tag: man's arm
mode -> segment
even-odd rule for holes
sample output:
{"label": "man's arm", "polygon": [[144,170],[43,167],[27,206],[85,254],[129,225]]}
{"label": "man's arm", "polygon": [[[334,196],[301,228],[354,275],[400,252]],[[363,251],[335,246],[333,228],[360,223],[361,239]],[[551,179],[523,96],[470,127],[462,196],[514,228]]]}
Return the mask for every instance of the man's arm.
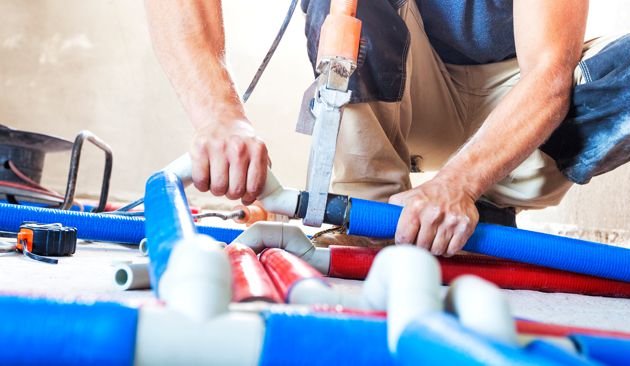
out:
{"label": "man's arm", "polygon": [[449,161],[432,180],[409,191],[393,196],[389,202],[405,205],[397,230],[396,243],[413,243],[431,250],[436,255],[452,255],[461,249],[476,227],[479,215],[473,203],[487,190],[510,173],[544,142],[565,118],[570,104],[574,70],[580,60],[588,12],[588,0],[557,1],[539,0],[514,0],[515,37],[518,61],[521,69],[521,80],[488,117],[480,129]]}
{"label": "man's arm", "polygon": [[244,109],[225,64],[225,43],[221,4],[221,0],[146,0],[145,4],[155,52],[166,73],[174,87],[195,129],[195,135],[190,152],[193,163],[193,181],[200,191],[209,191],[218,196],[225,195],[231,199],[242,199],[245,204],[253,202],[263,189],[268,163],[266,145],[255,135],[254,130],[245,113]]}

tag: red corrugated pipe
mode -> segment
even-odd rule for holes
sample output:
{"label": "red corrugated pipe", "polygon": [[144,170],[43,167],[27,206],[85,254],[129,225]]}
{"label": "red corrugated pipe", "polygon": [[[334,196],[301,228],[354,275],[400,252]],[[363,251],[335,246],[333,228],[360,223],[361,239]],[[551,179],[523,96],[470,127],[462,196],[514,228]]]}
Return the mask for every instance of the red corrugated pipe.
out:
{"label": "red corrugated pipe", "polygon": [[260,256],[260,261],[267,272],[284,301],[288,303],[290,290],[296,283],[304,279],[323,278],[323,276],[314,268],[303,260],[292,254],[284,250],[276,248],[270,248],[263,251]]}
{"label": "red corrugated pipe", "polygon": [[[450,258],[439,258],[442,271],[442,280],[444,284],[448,284],[459,275],[470,274],[479,276],[505,289],[533,290],[547,292],[559,292],[598,296],[630,298],[630,283],[599,278],[510,261],[477,255],[461,255]],[[356,247],[330,246],[330,265],[329,276],[350,279],[364,279],[379,249]]]}
{"label": "red corrugated pipe", "polygon": [[238,243],[233,243],[224,248],[227,254],[230,262],[233,279],[232,288],[232,302],[266,301],[277,303],[282,303],[283,301],[272,281],[265,270],[252,249],[245,245]]}

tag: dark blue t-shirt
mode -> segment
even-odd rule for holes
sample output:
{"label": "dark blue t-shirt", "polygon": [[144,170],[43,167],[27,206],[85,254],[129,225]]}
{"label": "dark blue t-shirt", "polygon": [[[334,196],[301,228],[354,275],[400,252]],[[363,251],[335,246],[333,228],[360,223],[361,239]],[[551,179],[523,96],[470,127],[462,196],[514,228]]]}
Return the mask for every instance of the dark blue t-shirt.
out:
{"label": "dark blue t-shirt", "polygon": [[454,64],[484,64],[501,61],[515,56],[515,45],[513,23],[513,0],[416,0],[418,6],[425,25],[425,30],[432,45],[444,62]]}

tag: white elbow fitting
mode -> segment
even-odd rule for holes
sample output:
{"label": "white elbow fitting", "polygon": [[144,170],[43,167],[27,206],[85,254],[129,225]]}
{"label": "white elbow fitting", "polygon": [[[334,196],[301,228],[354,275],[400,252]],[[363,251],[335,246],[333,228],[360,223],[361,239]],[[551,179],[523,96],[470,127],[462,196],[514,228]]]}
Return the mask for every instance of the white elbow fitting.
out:
{"label": "white elbow fitting", "polygon": [[418,318],[442,309],[440,294],[441,275],[438,261],[427,251],[411,245],[399,245],[384,248],[376,257],[363,286],[363,300],[367,308],[375,310],[387,310],[388,345],[391,352],[395,353],[399,337],[410,322]]}
{"label": "white elbow fitting", "polygon": [[256,222],[236,238],[234,242],[240,243],[248,246],[258,254],[267,248],[278,248],[283,249],[302,259],[314,267],[321,273],[325,275],[328,273],[330,262],[330,251],[326,248],[316,248],[302,231],[299,227],[282,223],[272,222]]}
{"label": "white elbow fitting", "polygon": [[221,244],[207,236],[199,234],[191,239],[187,239],[174,246],[169,259],[167,268],[161,278],[158,290],[161,299],[165,301],[168,307],[184,314],[195,320],[203,321],[222,313],[227,312],[231,297],[231,270],[228,258]]}
{"label": "white elbow fitting", "polygon": [[148,289],[150,288],[149,267],[149,263],[138,263],[134,264],[122,263],[116,266],[114,270],[114,285],[121,290]]}
{"label": "white elbow fitting", "polygon": [[501,290],[493,284],[481,278],[470,275],[465,275],[459,277],[451,284],[445,300],[445,309],[458,317],[461,324],[466,327],[493,339],[511,344],[516,344],[517,340],[515,325],[507,299]]}

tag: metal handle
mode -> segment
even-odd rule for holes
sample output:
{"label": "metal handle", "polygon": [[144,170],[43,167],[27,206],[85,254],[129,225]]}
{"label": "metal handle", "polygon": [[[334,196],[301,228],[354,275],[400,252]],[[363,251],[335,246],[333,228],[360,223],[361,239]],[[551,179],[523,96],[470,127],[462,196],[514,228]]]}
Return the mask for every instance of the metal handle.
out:
{"label": "metal handle", "polygon": [[79,133],[75,140],[72,151],[67,184],[64,200],[60,208],[63,210],[69,209],[73,204],[76,188],[79,165],[84,141],[87,140],[100,149],[105,153],[105,164],[103,174],[103,178],[98,206],[92,212],[103,212],[107,203],[113,163],[113,156],[111,148],[106,143],[89,131],[85,130]]}

